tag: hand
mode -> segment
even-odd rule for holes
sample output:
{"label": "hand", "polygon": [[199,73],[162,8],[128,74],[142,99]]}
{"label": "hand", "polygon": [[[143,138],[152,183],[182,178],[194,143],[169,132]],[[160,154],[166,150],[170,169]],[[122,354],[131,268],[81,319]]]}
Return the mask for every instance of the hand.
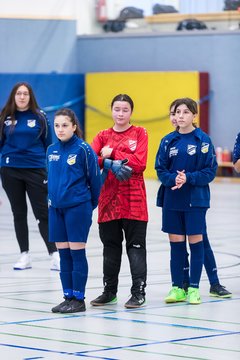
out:
{"label": "hand", "polygon": [[181,170],[183,171],[177,171],[177,175],[178,174],[175,179],[175,181],[176,185],[171,188],[173,190],[180,189],[183,185],[184,184],[185,184],[187,179],[186,178],[185,170]]}
{"label": "hand", "polygon": [[101,149],[100,154],[103,159],[110,158],[111,154],[113,150],[114,149],[109,147],[111,146],[108,145],[106,146],[105,146]]}

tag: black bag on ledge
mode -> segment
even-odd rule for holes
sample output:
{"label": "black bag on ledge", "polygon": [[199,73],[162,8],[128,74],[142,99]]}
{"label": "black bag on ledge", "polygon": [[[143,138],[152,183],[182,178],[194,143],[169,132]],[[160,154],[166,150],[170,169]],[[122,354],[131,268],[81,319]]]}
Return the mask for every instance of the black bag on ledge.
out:
{"label": "black bag on ledge", "polygon": [[181,31],[182,30],[202,30],[207,29],[207,27],[205,23],[196,19],[186,19],[178,23],[178,25],[176,29],[177,30]]}
{"label": "black bag on ledge", "polygon": [[118,32],[122,31],[125,27],[125,21],[113,20],[109,20],[104,24],[103,25],[103,30],[106,32]]}
{"label": "black bag on ledge", "polygon": [[144,17],[143,12],[143,10],[138,8],[132,7],[126,7],[121,10],[119,15],[117,19],[118,20],[126,20],[131,19],[142,18]]}
{"label": "black bag on ledge", "polygon": [[156,15],[154,14],[167,13],[175,13],[179,12],[173,7],[175,6],[167,5],[155,4],[152,8],[153,14]]}

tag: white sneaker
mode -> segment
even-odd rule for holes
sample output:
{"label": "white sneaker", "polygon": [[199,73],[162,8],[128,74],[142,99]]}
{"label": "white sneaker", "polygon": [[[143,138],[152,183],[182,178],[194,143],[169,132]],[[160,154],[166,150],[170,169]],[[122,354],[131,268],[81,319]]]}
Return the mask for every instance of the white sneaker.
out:
{"label": "white sneaker", "polygon": [[15,270],[23,270],[32,268],[31,257],[29,253],[27,252],[23,252],[22,254],[21,252],[21,257],[19,259],[17,263],[16,262],[13,268]]}
{"label": "white sneaker", "polygon": [[50,270],[60,271],[60,259],[58,251],[53,252],[50,256],[51,260],[51,263]]}

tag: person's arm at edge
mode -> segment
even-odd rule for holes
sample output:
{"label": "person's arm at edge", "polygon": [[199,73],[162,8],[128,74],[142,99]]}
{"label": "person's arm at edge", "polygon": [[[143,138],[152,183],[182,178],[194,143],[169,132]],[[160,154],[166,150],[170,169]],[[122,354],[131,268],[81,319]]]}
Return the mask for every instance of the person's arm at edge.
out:
{"label": "person's arm at edge", "polygon": [[237,173],[240,173],[240,133],[239,133],[236,138],[236,139],[233,152],[233,164],[234,168]]}

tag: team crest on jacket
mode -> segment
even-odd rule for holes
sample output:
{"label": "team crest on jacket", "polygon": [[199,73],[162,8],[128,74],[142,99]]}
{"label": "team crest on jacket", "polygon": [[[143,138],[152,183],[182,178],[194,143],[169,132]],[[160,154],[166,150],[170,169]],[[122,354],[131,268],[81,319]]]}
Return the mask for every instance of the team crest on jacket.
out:
{"label": "team crest on jacket", "polygon": [[17,120],[13,120],[12,121],[11,116],[8,116],[4,122],[4,123],[6,126],[17,125]]}
{"label": "team crest on jacket", "polygon": [[188,145],[187,149],[187,153],[190,155],[192,155],[196,154],[196,150],[197,146],[195,145]]}
{"label": "team crest on jacket", "polygon": [[77,155],[75,154],[71,154],[68,156],[67,163],[70,165],[74,165],[76,162]]}
{"label": "team crest on jacket", "polygon": [[34,119],[31,119],[27,120],[27,126],[31,128],[35,127],[36,125],[36,120]]}
{"label": "team crest on jacket", "polygon": [[6,120],[5,122],[4,120],[4,124],[7,126],[13,125],[12,124],[12,120]]}
{"label": "team crest on jacket", "polygon": [[135,151],[137,146],[137,140],[129,140],[129,147],[131,151]]}
{"label": "team crest on jacket", "polygon": [[207,143],[203,142],[201,145],[201,152],[203,153],[207,153],[209,150],[209,143]]}

